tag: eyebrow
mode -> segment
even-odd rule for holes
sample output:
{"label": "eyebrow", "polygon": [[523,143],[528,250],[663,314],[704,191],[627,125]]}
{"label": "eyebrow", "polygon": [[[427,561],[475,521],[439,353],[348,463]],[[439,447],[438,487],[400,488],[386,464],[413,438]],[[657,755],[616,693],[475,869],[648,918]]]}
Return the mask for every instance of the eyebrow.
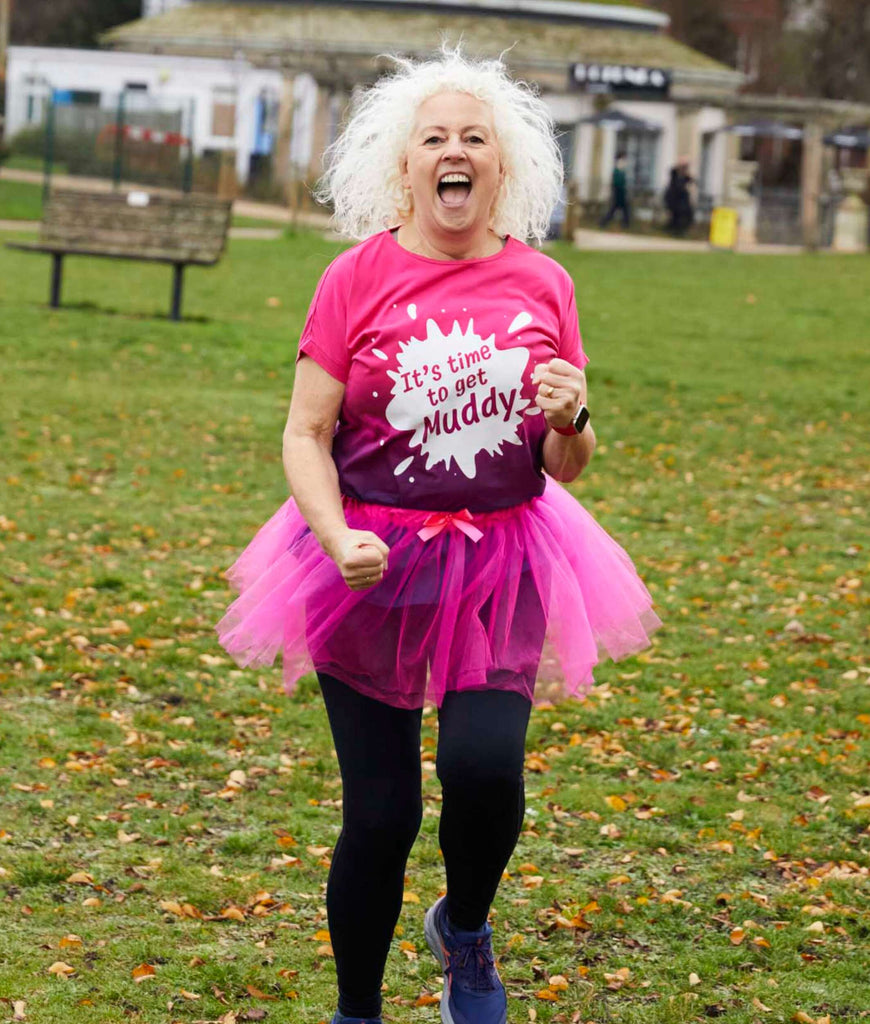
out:
{"label": "eyebrow", "polygon": [[[420,129],[420,133],[431,131],[439,131],[444,132],[448,130],[445,126],[429,125]],[[471,130],[477,130],[485,133],[489,131],[485,126],[474,124],[473,125],[465,126],[462,130],[463,133]]]}

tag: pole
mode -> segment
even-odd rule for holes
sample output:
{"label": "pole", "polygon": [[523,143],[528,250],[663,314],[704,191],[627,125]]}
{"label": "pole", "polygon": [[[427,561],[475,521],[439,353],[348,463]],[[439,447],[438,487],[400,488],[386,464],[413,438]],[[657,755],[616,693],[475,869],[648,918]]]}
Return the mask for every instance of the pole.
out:
{"label": "pole", "polygon": [[193,143],[194,127],[195,99],[191,98],[190,102],[186,135],[187,140],[187,158],[183,172],[183,191],[187,193],[191,192],[193,180],[193,164],[194,154]]}
{"label": "pole", "polygon": [[123,154],[124,105],[125,91],[122,89],[119,94],[118,108],[116,122],[115,151],[113,169],[113,184],[116,191],[120,188]]}
{"label": "pole", "polygon": [[49,96],[48,110],[46,119],[44,165],[43,200],[43,207],[47,201],[50,193],[50,183],[52,171],[54,153],[55,111],[54,89],[52,89]]}
{"label": "pole", "polygon": [[822,162],[823,150],[821,125],[814,120],[804,125],[801,177],[801,216],[804,247],[812,252],[819,247],[819,200],[822,187]]}
{"label": "pole", "polygon": [[[12,0],[0,0],[0,78],[6,79],[7,57],[10,34],[11,12]],[[5,123],[0,132],[0,142],[5,134]]]}

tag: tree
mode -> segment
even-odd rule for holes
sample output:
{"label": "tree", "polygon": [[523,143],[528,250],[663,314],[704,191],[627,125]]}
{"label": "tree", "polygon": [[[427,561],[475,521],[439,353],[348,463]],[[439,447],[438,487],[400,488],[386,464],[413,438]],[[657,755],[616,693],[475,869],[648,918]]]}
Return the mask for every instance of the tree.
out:
{"label": "tree", "polygon": [[733,66],[736,61],[737,39],[724,14],[720,0],[658,0],[657,4],[671,17],[671,33],[681,42],[729,66]]}
{"label": "tree", "polygon": [[10,36],[12,45],[60,46],[74,48],[93,48],[98,46],[98,35],[109,28],[137,19],[141,14],[141,0],[17,0],[13,4]]}
{"label": "tree", "polygon": [[825,0],[821,13],[809,35],[809,86],[813,94],[827,98],[870,102],[870,0]]}

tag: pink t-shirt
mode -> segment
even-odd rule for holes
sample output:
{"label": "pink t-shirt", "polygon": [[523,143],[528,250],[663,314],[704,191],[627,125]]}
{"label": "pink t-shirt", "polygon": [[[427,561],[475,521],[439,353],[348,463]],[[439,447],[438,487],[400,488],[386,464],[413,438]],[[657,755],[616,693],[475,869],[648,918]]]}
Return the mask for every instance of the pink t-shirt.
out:
{"label": "pink t-shirt", "polygon": [[346,386],[332,449],[343,493],[367,502],[425,510],[482,512],[518,504],[543,493],[542,444],[548,425],[534,401],[538,386],[531,381],[534,366],[558,356],[581,368],[588,362],[582,349],[572,280],[565,270],[549,257],[510,236],[500,252],[485,258],[452,261],[432,259],[405,250],[386,229],[341,254],[330,264],[318,284],[299,343],[299,356],[308,355]]}

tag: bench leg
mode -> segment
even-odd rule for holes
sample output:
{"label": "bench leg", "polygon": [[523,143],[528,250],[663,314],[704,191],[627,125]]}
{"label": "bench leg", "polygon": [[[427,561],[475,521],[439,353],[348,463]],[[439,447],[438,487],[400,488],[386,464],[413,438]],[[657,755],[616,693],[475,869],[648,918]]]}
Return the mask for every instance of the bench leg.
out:
{"label": "bench leg", "polygon": [[173,278],[172,301],[171,319],[177,321],[181,319],[181,304],[184,264],[173,264]]}
{"label": "bench leg", "polygon": [[62,278],[62,269],[63,255],[59,253],[52,253],[53,260],[52,269],[51,289],[50,304],[52,308],[58,308],[60,305],[60,301]]}

